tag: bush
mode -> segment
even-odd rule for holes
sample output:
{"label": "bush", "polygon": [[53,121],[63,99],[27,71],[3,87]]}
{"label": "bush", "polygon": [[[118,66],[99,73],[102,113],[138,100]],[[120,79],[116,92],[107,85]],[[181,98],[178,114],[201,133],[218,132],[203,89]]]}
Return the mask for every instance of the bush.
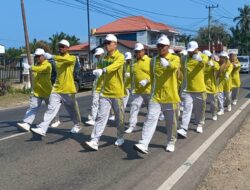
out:
{"label": "bush", "polygon": [[27,89],[24,87],[21,89],[17,89],[12,87],[10,82],[0,82],[0,96],[3,96],[7,94],[29,94],[31,93],[31,89]]}

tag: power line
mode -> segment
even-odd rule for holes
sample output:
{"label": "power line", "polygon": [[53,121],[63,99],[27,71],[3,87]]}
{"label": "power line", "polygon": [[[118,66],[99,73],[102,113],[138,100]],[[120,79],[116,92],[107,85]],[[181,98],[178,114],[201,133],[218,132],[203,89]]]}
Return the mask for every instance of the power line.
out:
{"label": "power line", "polygon": [[125,7],[130,9],[131,10],[136,10],[142,12],[148,13],[156,15],[169,17],[181,19],[203,19],[205,18],[190,17],[186,17],[174,15],[165,14],[163,13],[150,11],[137,8],[123,4],[114,2],[115,1],[107,0],[102,0],[111,4],[114,4],[120,6],[124,8]]}

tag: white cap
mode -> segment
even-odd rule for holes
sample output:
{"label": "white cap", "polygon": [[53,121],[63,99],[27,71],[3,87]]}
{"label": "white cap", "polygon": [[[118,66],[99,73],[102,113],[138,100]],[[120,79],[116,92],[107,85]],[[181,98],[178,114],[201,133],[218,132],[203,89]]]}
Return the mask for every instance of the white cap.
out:
{"label": "white cap", "polygon": [[199,47],[197,42],[195,41],[190,41],[187,46],[187,51],[189,52],[193,52],[195,50]]}
{"label": "white cap", "polygon": [[64,46],[70,47],[70,43],[66,40],[64,39],[60,41],[59,44],[66,45]]}
{"label": "white cap", "polygon": [[168,49],[168,51],[170,54],[174,54],[176,52],[172,49]]}
{"label": "white cap", "polygon": [[125,55],[125,60],[133,59],[132,58],[132,54],[130,52],[126,52]]}
{"label": "white cap", "polygon": [[111,34],[107,34],[106,38],[105,36],[105,41],[110,41],[117,42],[117,39],[115,35]]}
{"label": "white cap", "polygon": [[187,49],[186,51],[185,49],[181,51],[180,54],[187,55]]}
{"label": "white cap", "polygon": [[45,53],[44,49],[38,48],[35,50],[35,55],[44,55]]}
{"label": "white cap", "polygon": [[139,43],[136,43],[135,46],[134,51],[139,51],[144,49],[144,48],[143,44]]}
{"label": "white cap", "polygon": [[95,51],[94,55],[96,55],[94,56],[98,55],[104,54],[104,52],[103,48],[96,48]]}
{"label": "white cap", "polygon": [[228,53],[226,51],[222,51],[219,55],[220,56],[229,58]]}
{"label": "white cap", "polygon": [[167,36],[166,35],[162,35],[157,41],[157,44],[170,45],[170,42]]}
{"label": "white cap", "polygon": [[212,53],[208,50],[204,50],[203,53],[204,54],[208,56],[209,57],[213,56],[212,55]]}

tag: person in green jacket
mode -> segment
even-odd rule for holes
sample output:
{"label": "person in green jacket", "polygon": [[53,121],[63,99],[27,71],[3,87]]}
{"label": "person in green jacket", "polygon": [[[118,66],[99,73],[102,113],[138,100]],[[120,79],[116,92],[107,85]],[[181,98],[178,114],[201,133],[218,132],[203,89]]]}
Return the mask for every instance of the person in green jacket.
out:
{"label": "person in green jacket", "polygon": [[46,60],[45,56],[45,52],[42,48],[37,48],[35,51],[35,61],[37,64],[32,66],[31,68],[33,76],[33,86],[34,84],[33,90],[33,94],[31,97],[30,102],[30,106],[28,110],[26,112],[23,122],[17,123],[17,125],[21,128],[26,131],[30,131],[31,125],[32,124],[39,109],[40,108],[43,101],[47,104],[49,103],[49,98],[52,88],[51,77],[52,67],[50,63]]}
{"label": "person in green jacket", "polygon": [[208,58],[207,55],[203,54],[199,51],[199,47],[197,41],[192,41],[188,43],[187,49],[188,53],[188,57],[186,63],[182,67],[184,78],[183,85],[183,89],[181,97],[183,102],[183,112],[180,127],[177,132],[181,136],[185,138],[187,137],[187,132],[189,125],[192,113],[194,110],[195,119],[195,123],[197,126],[196,130],[199,134],[203,132],[203,128],[205,115],[206,105],[206,87],[204,79],[204,72],[205,66],[208,62]]}
{"label": "person in green jacket", "polygon": [[76,89],[74,81],[74,77],[73,73],[76,62],[76,57],[68,53],[70,45],[67,40],[63,39],[58,44],[60,54],[53,57],[56,63],[56,70],[57,74],[55,82],[52,89],[52,93],[50,95],[48,108],[44,115],[44,120],[35,128],[31,129],[33,132],[42,136],[46,136],[46,133],[51,122],[54,118],[58,112],[63,103],[70,116],[74,124],[73,128],[71,129],[71,133],[78,133],[81,129],[81,118],[79,109],[78,104],[75,97]]}
{"label": "person in green jacket", "polygon": [[230,61],[233,65],[233,69],[231,74],[232,84],[232,90],[231,94],[232,102],[233,105],[236,105],[238,100],[240,85],[241,87],[240,71],[241,65],[237,58],[237,54],[232,52],[232,53],[229,54]]}
{"label": "person in green jacket", "polygon": [[218,104],[217,97],[217,84],[216,77],[220,67],[218,62],[214,61],[212,58],[212,53],[208,50],[204,50],[203,53],[209,57],[209,60],[205,67],[205,81],[207,96],[207,101],[209,102],[210,106],[210,111],[212,115],[212,120],[216,121],[217,119]]}
{"label": "person in green jacket", "polygon": [[97,69],[93,72],[98,76],[103,75],[103,85],[100,96],[98,113],[94,128],[93,128],[90,141],[86,141],[83,145],[93,150],[98,151],[98,143],[101,136],[106,126],[111,108],[112,107],[114,111],[115,117],[115,124],[117,128],[117,139],[115,142],[115,146],[120,146],[125,142],[123,137],[124,133],[124,106],[123,99],[125,95],[124,84],[124,70],[123,72],[125,60],[123,53],[122,55],[117,48],[117,40],[116,36],[112,34],[108,34],[105,38],[105,42],[104,42],[107,53],[103,59],[103,68]]}

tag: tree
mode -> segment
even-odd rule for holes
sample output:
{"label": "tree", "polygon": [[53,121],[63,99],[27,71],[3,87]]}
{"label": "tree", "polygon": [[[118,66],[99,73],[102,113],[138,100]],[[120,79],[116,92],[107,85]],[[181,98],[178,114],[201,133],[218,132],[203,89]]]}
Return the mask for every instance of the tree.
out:
{"label": "tree", "polygon": [[76,35],[71,36],[66,34],[63,32],[59,33],[57,33],[52,35],[49,39],[50,43],[50,47],[53,54],[56,54],[58,51],[58,44],[60,40],[64,39],[68,40],[71,46],[74,45],[78,45],[80,40],[80,39],[75,36]]}
{"label": "tree", "polygon": [[45,50],[45,52],[51,52],[50,46],[48,42],[41,40],[34,39],[33,42],[30,42],[30,49],[31,53],[34,53],[37,48],[41,48]]}
{"label": "tree", "polygon": [[192,36],[190,35],[184,34],[177,37],[178,42],[182,42],[185,43],[185,47],[188,43],[189,42],[192,40]]}
{"label": "tree", "polygon": [[238,21],[237,24],[237,25],[241,30],[242,32],[246,32],[250,31],[250,6],[248,5],[244,5],[244,7],[242,8],[238,8],[238,10],[240,13],[240,15],[234,18],[234,22]]}
{"label": "tree", "polygon": [[[230,41],[230,34],[228,30],[226,29],[226,25],[219,23],[213,23],[215,24],[211,25],[210,32],[211,40],[214,42],[220,41],[221,42],[225,45],[228,45]],[[208,27],[201,27],[198,32],[196,39],[198,43],[204,45],[208,44],[209,39],[208,38]]]}
{"label": "tree", "polygon": [[234,22],[237,22],[236,27],[236,28],[231,30],[232,34],[232,37],[234,42],[237,41],[237,47],[239,50],[240,54],[249,54],[250,52],[250,6],[245,4],[243,8],[238,8],[239,14],[240,15],[234,18]]}
{"label": "tree", "polygon": [[16,63],[20,61],[21,53],[22,55],[23,51],[22,48],[8,48],[5,53],[6,63],[6,64],[11,65],[16,65]]}

